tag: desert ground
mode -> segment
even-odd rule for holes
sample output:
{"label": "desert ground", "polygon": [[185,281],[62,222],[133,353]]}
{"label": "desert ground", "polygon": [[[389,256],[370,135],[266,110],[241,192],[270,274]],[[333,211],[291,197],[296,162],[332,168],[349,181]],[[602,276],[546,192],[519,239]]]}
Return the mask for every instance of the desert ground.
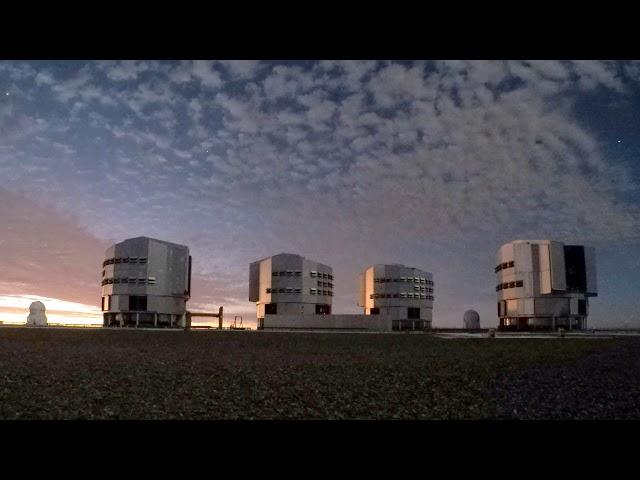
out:
{"label": "desert ground", "polygon": [[596,338],[444,338],[429,334],[370,334],[233,331],[169,331],[4,327],[0,329],[0,419],[473,419],[640,419],[640,337]]}

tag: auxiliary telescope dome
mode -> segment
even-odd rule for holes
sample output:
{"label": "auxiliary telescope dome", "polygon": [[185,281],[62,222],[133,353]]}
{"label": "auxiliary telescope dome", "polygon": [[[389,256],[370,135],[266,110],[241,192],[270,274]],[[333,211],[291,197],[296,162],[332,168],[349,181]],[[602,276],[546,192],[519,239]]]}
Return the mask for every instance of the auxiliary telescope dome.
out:
{"label": "auxiliary telescope dome", "polygon": [[468,329],[480,329],[480,317],[477,311],[473,310],[469,310],[464,313],[463,322],[463,328]]}
{"label": "auxiliary telescope dome", "polygon": [[47,318],[45,313],[46,309],[44,304],[40,301],[36,301],[31,304],[29,308],[30,312],[27,318],[27,325],[40,326],[47,326]]}

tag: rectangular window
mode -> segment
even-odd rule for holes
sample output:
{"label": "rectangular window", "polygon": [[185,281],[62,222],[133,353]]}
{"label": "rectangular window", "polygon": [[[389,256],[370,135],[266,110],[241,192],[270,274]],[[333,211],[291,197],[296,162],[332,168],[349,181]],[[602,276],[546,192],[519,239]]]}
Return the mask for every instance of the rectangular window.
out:
{"label": "rectangular window", "polygon": [[286,288],[286,293],[293,293],[293,289],[291,288]]}
{"label": "rectangular window", "polygon": [[377,307],[373,308],[370,308],[369,314],[370,313],[372,315],[378,315],[380,313],[380,309]]}
{"label": "rectangular window", "polygon": [[516,281],[516,282],[515,286],[518,287],[523,287],[523,281],[519,280],[521,281]]}
{"label": "rectangular window", "polygon": [[331,314],[331,307],[330,305],[326,305],[316,304],[315,309],[315,313],[324,315],[325,314]]}
{"label": "rectangular window", "polygon": [[313,288],[310,289],[310,294],[315,295],[317,291],[317,289]]}
{"label": "rectangular window", "polygon": [[107,296],[102,297],[102,311],[109,311],[110,309],[110,296],[107,295]]}
{"label": "rectangular window", "polygon": [[578,300],[578,314],[584,316],[588,315],[587,314],[587,301],[585,300]]}
{"label": "rectangular window", "polygon": [[370,294],[370,299],[373,299],[374,298],[374,294]]}
{"label": "rectangular window", "polygon": [[405,277],[401,277],[400,280],[402,282],[406,282],[407,280],[407,278]]}
{"label": "rectangular window", "polygon": [[129,296],[129,311],[147,311],[147,296]]}
{"label": "rectangular window", "polygon": [[317,273],[319,272],[316,271],[311,271],[310,274],[311,277],[317,277]]}
{"label": "rectangular window", "polygon": [[279,276],[279,272],[275,271],[273,271],[272,274],[272,276]]}
{"label": "rectangular window", "polygon": [[407,318],[410,319],[419,319],[420,317],[420,308],[413,307],[409,307],[407,310]]}
{"label": "rectangular window", "polygon": [[283,288],[279,288],[281,289],[278,289],[278,293],[284,293],[287,291]]}
{"label": "rectangular window", "polygon": [[302,272],[300,271],[295,271],[295,276],[299,276],[297,277],[301,276]]}
{"label": "rectangular window", "polygon": [[156,277],[149,277],[147,278],[148,284],[154,285],[156,282]]}
{"label": "rectangular window", "polygon": [[266,288],[266,293],[269,294],[271,293],[272,289],[270,288]]}
{"label": "rectangular window", "polygon": [[139,263],[144,264],[142,263],[147,263],[147,257],[140,257],[139,259]]}
{"label": "rectangular window", "polygon": [[514,261],[510,261],[509,263],[508,261],[508,266],[509,268],[514,267]]}
{"label": "rectangular window", "polygon": [[400,293],[400,298],[407,298],[407,294],[403,292],[404,293]]}
{"label": "rectangular window", "polygon": [[299,288],[295,288],[295,293],[301,293],[301,289]]}
{"label": "rectangular window", "polygon": [[268,315],[276,315],[277,313],[277,303],[271,303],[269,304],[265,304],[265,314]]}
{"label": "rectangular window", "polygon": [[289,277],[293,276],[293,271],[286,271],[286,276],[290,276]]}

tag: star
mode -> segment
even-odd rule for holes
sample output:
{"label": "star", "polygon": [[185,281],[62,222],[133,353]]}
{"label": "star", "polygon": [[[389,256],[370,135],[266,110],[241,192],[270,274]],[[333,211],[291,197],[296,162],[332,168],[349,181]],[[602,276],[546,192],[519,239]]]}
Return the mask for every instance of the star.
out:
{"label": "star", "polygon": [[621,140],[618,140],[617,143],[621,143]]}

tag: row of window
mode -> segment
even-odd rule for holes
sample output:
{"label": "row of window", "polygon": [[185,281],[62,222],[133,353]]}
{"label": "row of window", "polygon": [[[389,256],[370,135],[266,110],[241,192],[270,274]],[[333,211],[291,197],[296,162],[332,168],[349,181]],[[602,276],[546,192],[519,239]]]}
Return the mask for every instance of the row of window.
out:
{"label": "row of window", "polygon": [[323,278],[333,280],[333,275],[323,272],[311,271],[310,274],[311,277]]}
{"label": "row of window", "polygon": [[412,298],[419,299],[434,300],[434,296],[426,294],[411,293],[403,292],[404,293],[388,294],[370,294],[370,299],[376,299],[381,298],[379,299],[390,298]]}
{"label": "row of window", "polygon": [[318,287],[324,287],[333,288],[333,283],[329,282],[326,282],[318,281],[317,284]]}
{"label": "row of window", "polygon": [[267,288],[265,293],[301,293],[301,288]]}
{"label": "row of window", "polygon": [[315,295],[333,296],[333,292],[329,290],[324,290],[311,288],[310,290],[310,294]]}
{"label": "row of window", "polygon": [[[298,277],[302,276],[302,271],[273,271],[271,276],[284,276],[291,277],[295,276]],[[333,275],[329,274],[325,272],[311,271],[309,276],[316,278],[323,278],[333,280]]]}
{"label": "row of window", "polygon": [[434,282],[428,279],[421,277],[401,277],[399,278],[374,278],[374,283],[408,282],[417,283],[421,283],[429,285],[434,285]]}
{"label": "row of window", "polygon": [[514,261],[508,261],[510,262],[505,262],[500,264],[496,266],[494,270],[496,273],[504,269],[514,267]]}
{"label": "row of window", "polygon": [[271,276],[290,276],[288,277],[295,276],[299,277],[303,274],[302,273],[301,271],[273,271]]}
{"label": "row of window", "polygon": [[102,285],[113,284],[124,284],[151,285],[155,285],[156,281],[155,277],[121,277],[117,278],[107,278],[102,280]]}
{"label": "row of window", "polygon": [[[301,288],[267,288],[266,293],[294,293],[301,294]],[[309,291],[310,294],[316,295],[320,295],[333,296],[332,291],[313,288],[312,287]]]}
{"label": "row of window", "polygon": [[433,293],[433,288],[429,287],[419,286],[414,286],[414,291],[420,291],[424,292]]}
{"label": "row of window", "polygon": [[133,257],[127,257],[111,258],[104,261],[102,265],[104,267],[111,264],[119,264],[123,263],[125,264],[129,263],[138,264],[147,264],[147,257],[139,257],[135,256]]}
{"label": "row of window", "polygon": [[518,287],[522,287],[523,285],[523,281],[518,281],[506,282],[496,286],[496,291],[500,291],[500,290]]}

